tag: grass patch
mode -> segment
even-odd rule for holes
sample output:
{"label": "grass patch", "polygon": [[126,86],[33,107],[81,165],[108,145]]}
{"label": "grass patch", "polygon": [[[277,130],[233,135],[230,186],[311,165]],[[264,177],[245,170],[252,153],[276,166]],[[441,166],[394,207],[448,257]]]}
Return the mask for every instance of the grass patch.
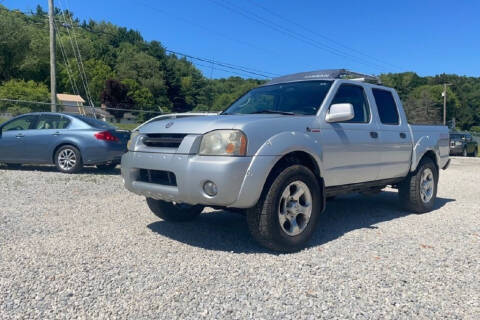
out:
{"label": "grass patch", "polygon": [[0,124],[1,124],[6,121],[8,120],[5,118],[1,118],[0,116]]}
{"label": "grass patch", "polygon": [[140,125],[141,124],[129,124],[113,123],[109,123],[112,125],[118,128],[118,129],[125,130],[130,130],[130,131],[136,128],[136,127]]}

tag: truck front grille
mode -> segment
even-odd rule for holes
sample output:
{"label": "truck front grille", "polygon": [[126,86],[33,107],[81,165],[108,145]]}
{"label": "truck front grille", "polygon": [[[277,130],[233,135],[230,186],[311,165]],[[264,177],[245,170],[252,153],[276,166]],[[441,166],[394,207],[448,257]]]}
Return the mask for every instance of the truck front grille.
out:
{"label": "truck front grille", "polygon": [[147,134],[143,139],[143,144],[150,147],[167,148],[178,148],[186,135],[187,134]]}
{"label": "truck front grille", "polygon": [[171,186],[177,186],[176,175],[172,172],[168,171],[156,170],[140,169],[140,172],[138,180],[144,182],[157,184]]}

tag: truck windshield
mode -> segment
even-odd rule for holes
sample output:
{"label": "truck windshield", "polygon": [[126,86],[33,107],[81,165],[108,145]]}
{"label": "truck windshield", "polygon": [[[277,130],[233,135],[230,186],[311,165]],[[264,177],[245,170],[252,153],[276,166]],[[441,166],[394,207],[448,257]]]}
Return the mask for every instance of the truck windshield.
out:
{"label": "truck windshield", "polygon": [[221,114],[227,115],[234,114],[243,114],[276,113],[286,115],[315,115],[320,107],[331,86],[332,81],[307,81],[301,82],[287,83],[261,87],[253,89],[237,100]]}
{"label": "truck windshield", "polygon": [[460,134],[450,134],[450,139],[455,140],[461,140],[464,136]]}

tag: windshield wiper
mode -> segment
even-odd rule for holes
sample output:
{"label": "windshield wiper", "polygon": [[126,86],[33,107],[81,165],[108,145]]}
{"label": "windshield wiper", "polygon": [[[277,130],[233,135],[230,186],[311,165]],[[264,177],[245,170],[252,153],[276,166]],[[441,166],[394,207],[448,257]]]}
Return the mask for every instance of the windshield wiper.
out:
{"label": "windshield wiper", "polygon": [[283,111],[279,111],[267,109],[265,110],[256,111],[249,114],[274,114],[291,115],[296,115],[294,114],[296,113]]}

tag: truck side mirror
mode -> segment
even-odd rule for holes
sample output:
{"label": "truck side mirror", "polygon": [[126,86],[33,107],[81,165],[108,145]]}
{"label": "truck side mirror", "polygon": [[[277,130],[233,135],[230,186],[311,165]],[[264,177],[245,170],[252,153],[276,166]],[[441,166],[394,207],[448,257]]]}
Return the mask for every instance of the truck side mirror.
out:
{"label": "truck side mirror", "polygon": [[340,103],[336,104],[332,104],[330,107],[326,116],[326,121],[329,122],[341,122],[350,120],[354,118],[354,112],[353,105],[350,103]]}

